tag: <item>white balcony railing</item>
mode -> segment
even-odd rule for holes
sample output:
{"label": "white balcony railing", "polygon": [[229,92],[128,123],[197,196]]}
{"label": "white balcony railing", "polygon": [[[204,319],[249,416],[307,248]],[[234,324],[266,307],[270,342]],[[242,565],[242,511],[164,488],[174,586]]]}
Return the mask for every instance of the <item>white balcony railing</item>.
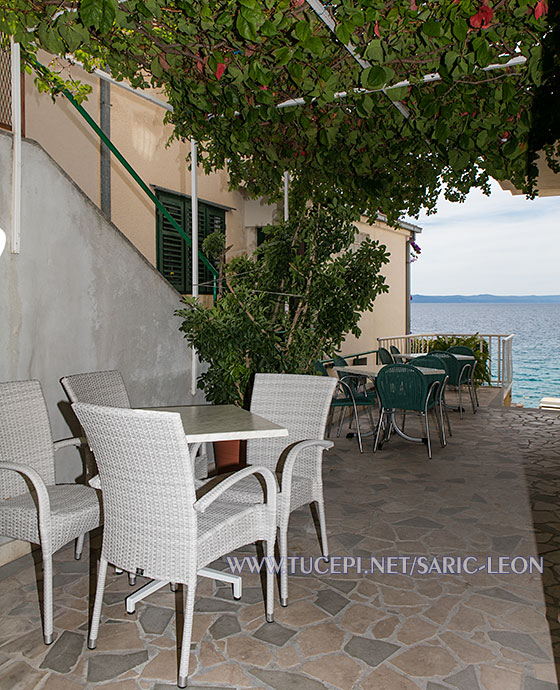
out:
{"label": "white balcony railing", "polygon": [[488,347],[489,363],[489,368],[491,376],[491,385],[503,387],[504,398],[509,394],[513,380],[513,363],[512,352],[513,334],[469,334],[445,333],[420,333],[378,338],[378,346],[389,349],[392,344],[404,353],[419,352],[429,352],[430,343],[440,337],[471,337],[475,335],[481,342],[485,341]]}

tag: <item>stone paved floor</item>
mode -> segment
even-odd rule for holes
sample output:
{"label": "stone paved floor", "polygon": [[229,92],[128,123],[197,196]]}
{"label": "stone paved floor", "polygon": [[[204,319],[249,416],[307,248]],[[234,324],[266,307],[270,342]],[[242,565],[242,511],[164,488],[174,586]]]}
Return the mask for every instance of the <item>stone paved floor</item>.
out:
{"label": "stone paved floor", "polygon": [[[453,414],[454,433],[446,450],[436,447],[430,462],[423,447],[394,438],[375,456],[369,443],[361,457],[353,441],[342,439],[326,456],[324,473],[331,555],[365,559],[393,556],[476,556],[482,563],[488,556],[545,556],[545,575],[535,574],[394,574],[298,575],[290,578],[290,606],[276,609],[275,624],[265,624],[261,590],[257,575],[244,575],[244,600],[234,603],[228,588],[200,578],[191,657],[190,684],[195,687],[234,688],[409,690],[553,690],[558,687],[551,651],[551,634],[560,658],[560,625],[557,620],[560,601],[560,511],[557,498],[560,487],[560,415],[535,411],[485,408],[461,421]],[[174,685],[176,671],[175,608],[182,596],[163,589],[139,605],[135,615],[126,615],[122,601],[130,590],[124,575],[110,574],[97,650],[85,649],[90,582],[88,559],[73,561],[71,548],[64,548],[55,558],[55,643],[48,648],[42,645],[35,570],[30,556],[0,570],[0,690],[75,690],[87,688],[160,690]],[[318,556],[314,524],[307,509],[293,514],[288,542],[291,555]],[[545,611],[543,581],[549,608]]]}

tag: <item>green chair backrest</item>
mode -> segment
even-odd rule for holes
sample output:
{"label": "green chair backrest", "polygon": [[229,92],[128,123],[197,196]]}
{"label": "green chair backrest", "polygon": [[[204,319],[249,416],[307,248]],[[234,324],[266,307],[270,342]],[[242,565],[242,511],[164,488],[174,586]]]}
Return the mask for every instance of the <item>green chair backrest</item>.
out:
{"label": "green chair backrest", "polygon": [[449,378],[448,383],[455,386],[459,385],[459,378],[461,370],[458,360],[451,353],[443,351],[434,351],[429,354],[429,357],[437,358],[445,365],[444,367],[447,371]]}
{"label": "green chair backrest", "polygon": [[328,376],[329,375],[328,371],[323,363],[319,361],[315,361],[314,364],[314,368],[317,373],[319,373],[324,376]]}
{"label": "green chair backrest", "polygon": [[377,352],[378,352],[377,356],[378,360],[381,364],[394,364],[394,359],[390,352],[386,348],[380,347]]}
{"label": "green chair backrest", "polygon": [[384,408],[389,409],[393,408],[406,410],[423,411],[425,407],[428,388],[424,375],[413,366],[408,364],[392,364],[384,367],[380,370],[376,380],[377,390]]}
{"label": "green chair backrest", "polygon": [[476,357],[475,352],[471,348],[467,346],[457,345],[458,346],[453,346],[447,349],[447,352],[457,354],[468,355]]}
{"label": "green chair backrest", "polygon": [[432,355],[427,354],[419,357],[416,357],[409,363],[414,366],[423,368],[442,369],[447,372],[445,361],[432,356]]}
{"label": "green chair backrest", "polygon": [[335,366],[348,366],[347,360],[338,355],[334,357],[333,361]]}

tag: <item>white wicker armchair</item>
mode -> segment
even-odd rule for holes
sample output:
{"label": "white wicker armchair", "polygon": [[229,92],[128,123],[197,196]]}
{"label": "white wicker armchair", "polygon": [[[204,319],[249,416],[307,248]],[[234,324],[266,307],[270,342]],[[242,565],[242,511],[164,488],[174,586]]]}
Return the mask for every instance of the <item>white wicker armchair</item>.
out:
{"label": "white wicker armchair", "polygon": [[85,533],[100,525],[100,502],[98,491],[80,484],[55,485],[55,468],[54,451],[62,447],[81,444],[81,439],[70,439],[53,443],[47,410],[39,381],[32,380],[0,383],[0,535],[40,544],[43,558],[43,629],[45,644],[53,642],[53,609],[52,554],[73,539],[77,539],[75,557],[80,558]]}
{"label": "white wicker armchair", "polygon": [[[121,373],[116,370],[106,370],[69,375],[62,378],[60,382],[66,393],[68,398],[71,403],[81,402],[104,406],[126,408],[130,408],[131,406],[127,390]],[[204,479],[208,473],[208,460],[205,454],[197,455],[201,444],[193,444],[190,449],[195,466],[195,477]]]}
{"label": "white wicker armchair", "polygon": [[[277,474],[280,491],[277,504],[277,517],[279,532],[279,551],[282,564],[280,580],[280,597],[282,606],[286,606],[288,601],[287,551],[287,535],[290,513],[303,505],[316,503],[318,513],[322,554],[327,559],[329,554],[326,527],[322,478],[322,461],[323,451],[332,447],[334,443],[324,439],[327,419],[337,380],[333,377],[281,374],[256,374],[250,408],[252,412],[288,429],[289,436],[247,441],[247,465],[263,465]],[[252,502],[258,498],[259,486],[255,478],[249,477],[231,490],[228,501]]]}
{"label": "white wicker armchair", "polygon": [[[124,569],[156,580],[186,584],[187,588],[177,686],[186,687],[187,679],[197,571],[223,555],[246,544],[262,540],[266,541],[266,557],[273,558],[276,529],[276,483],[270,469],[255,466],[226,477],[197,501],[188,446],[179,414],[105,407],[76,403],[73,408],[85,431],[98,463],[103,493],[105,524],[96,595],[88,646],[95,649],[108,562]],[[232,487],[254,473],[264,481],[258,501],[251,505],[229,503]],[[267,568],[266,611],[268,621],[273,615],[273,576]]]}

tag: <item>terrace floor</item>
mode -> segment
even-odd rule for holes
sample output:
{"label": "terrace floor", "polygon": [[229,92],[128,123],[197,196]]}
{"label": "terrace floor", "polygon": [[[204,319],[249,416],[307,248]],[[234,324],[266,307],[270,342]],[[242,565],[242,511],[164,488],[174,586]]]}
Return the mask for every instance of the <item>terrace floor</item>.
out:
{"label": "terrace floor", "polygon": [[[274,624],[266,624],[258,575],[244,574],[244,598],[234,603],[229,588],[199,578],[189,681],[193,687],[316,690],[323,688],[381,690],[554,690],[558,687],[552,653],[553,644],[560,658],[560,625],[557,620],[560,602],[560,414],[553,412],[484,407],[475,415],[452,415],[453,436],[445,450],[436,445],[430,462],[424,447],[394,438],[375,456],[369,443],[361,456],[352,440],[341,439],[326,455],[324,473],[331,555],[363,558],[362,569],[367,569],[369,557],[408,556],[421,556],[474,556],[483,565],[491,555],[496,569],[498,556],[544,556],[545,574],[446,573],[382,574],[360,573],[291,576],[289,607],[276,609]],[[76,563],[68,546],[55,556],[55,643],[49,647],[42,645],[36,574],[31,555],[0,569],[0,690],[73,690],[95,688],[110,690],[158,690],[174,686],[177,665],[175,607],[182,597],[165,588],[140,604],[132,617],[124,612],[123,599],[130,591],[125,575],[110,574],[97,650],[85,649],[91,579],[87,557]],[[307,509],[293,514],[289,535],[289,553],[307,558],[320,555],[313,522]]]}

